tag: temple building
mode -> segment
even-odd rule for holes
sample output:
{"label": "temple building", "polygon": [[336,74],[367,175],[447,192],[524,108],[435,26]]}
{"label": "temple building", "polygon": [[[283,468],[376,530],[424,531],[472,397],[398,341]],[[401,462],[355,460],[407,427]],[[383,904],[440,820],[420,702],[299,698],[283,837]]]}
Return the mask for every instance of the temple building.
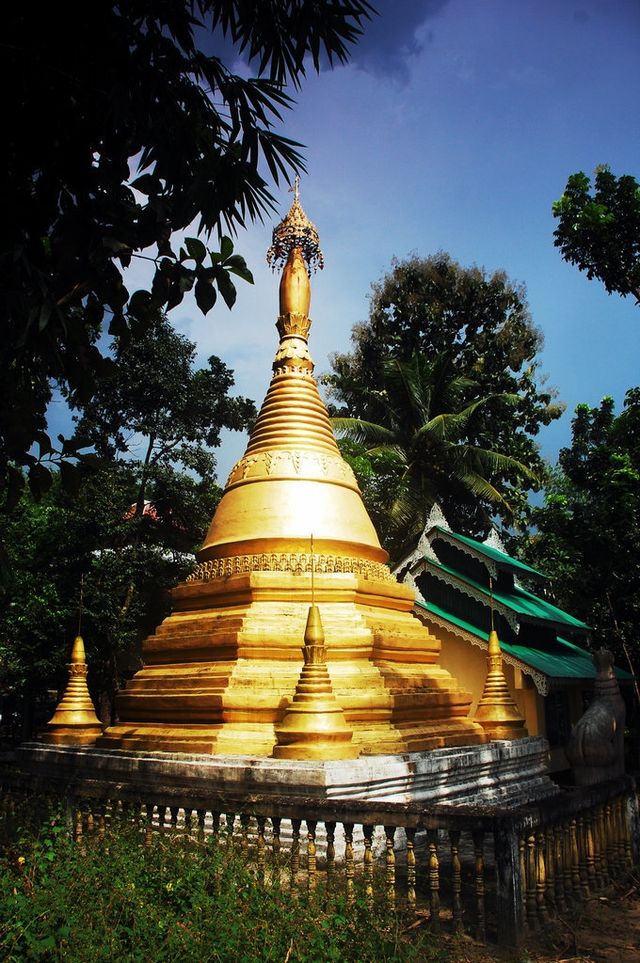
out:
{"label": "temple building", "polygon": [[273,267],[282,267],[277,326],[279,340],[273,364],[273,377],[243,457],[232,470],[191,577],[173,591],[173,612],[143,644],[143,666],[118,698],[118,721],[98,741],[99,747],[272,756],[278,742],[276,730],[294,696],[300,673],[302,646],[310,603],[314,600],[321,614],[326,646],[326,661],[332,693],[344,714],[355,755],[390,754],[486,742],[483,730],[469,716],[472,694],[439,664],[440,640],[413,615],[414,591],[396,581],[364,506],[353,474],[340,453],[314,377],[309,347],[310,270],[323,264],[316,230],[303,211],[297,193],[290,211],[276,230],[268,257]]}
{"label": "temple building", "polygon": [[[482,693],[492,614],[499,636],[506,681],[525,722],[529,735],[546,737],[550,746],[550,772],[564,772],[569,766],[564,750],[573,726],[582,715],[592,694],[595,672],[591,652],[584,649],[590,642],[590,627],[542,597],[547,576],[506,553],[494,532],[484,542],[453,532],[437,507],[432,513],[415,552],[399,566],[399,574],[416,592],[415,612],[428,629],[442,640],[441,664],[472,692],[474,713]],[[619,681],[631,681],[631,675],[616,668]],[[537,588],[538,595],[525,585]]]}
{"label": "temple building", "polygon": [[171,613],[142,645],[142,666],[117,698],[118,722],[97,736],[74,731],[74,746],[37,742],[20,747],[21,763],[36,777],[126,785],[144,795],[160,783],[206,792],[235,789],[244,800],[256,792],[260,798],[351,799],[516,805],[557,792],[547,773],[547,742],[530,734],[505,680],[497,635],[475,681],[483,692],[475,719],[472,690],[441,664],[441,632],[432,630],[415,614],[416,590],[395,577],[365,508],[353,472],[341,456],[313,374],[314,366],[309,350],[310,272],[323,264],[317,232],[301,208],[296,183],[292,208],[274,232],[268,262],[282,270],[273,376],[242,459],[233,467],[191,576],[173,590]]}

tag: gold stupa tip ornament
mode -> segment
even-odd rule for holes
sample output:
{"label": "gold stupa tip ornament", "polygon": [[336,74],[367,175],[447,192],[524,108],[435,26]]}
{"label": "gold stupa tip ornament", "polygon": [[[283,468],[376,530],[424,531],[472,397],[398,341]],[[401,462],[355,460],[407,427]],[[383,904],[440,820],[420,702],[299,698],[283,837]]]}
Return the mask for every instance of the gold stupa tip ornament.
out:
{"label": "gold stupa tip ornament", "polygon": [[526,737],[528,735],[524,719],[511,694],[504,674],[501,650],[497,633],[493,628],[489,634],[488,659],[488,671],[482,696],[478,704],[474,720],[481,725],[491,740],[509,740]]}
{"label": "gold stupa tip ornament", "polygon": [[284,267],[292,251],[297,249],[301,251],[309,274],[318,269],[322,270],[324,266],[324,257],[319,245],[319,235],[315,226],[308,218],[299,201],[299,177],[296,177],[294,183],[290,189],[294,194],[294,200],[287,215],[273,231],[272,238],[272,243],[267,252],[266,258],[270,267],[274,270]]}
{"label": "gold stupa tip ornament", "polygon": [[94,706],[89,694],[86,678],[88,670],[83,639],[79,634],[75,639],[72,647],[70,664],[68,662],[69,681],[63,696],[44,733],[39,737],[39,741],[61,745],[86,746],[93,745],[98,737],[102,734],[103,728],[96,715]]}

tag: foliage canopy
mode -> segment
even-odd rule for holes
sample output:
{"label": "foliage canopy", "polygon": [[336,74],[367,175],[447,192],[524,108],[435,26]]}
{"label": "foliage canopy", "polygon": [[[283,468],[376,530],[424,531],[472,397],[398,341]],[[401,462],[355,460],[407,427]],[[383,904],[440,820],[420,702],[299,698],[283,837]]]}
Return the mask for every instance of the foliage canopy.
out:
{"label": "foliage canopy", "polygon": [[79,436],[95,449],[95,467],[76,491],[55,473],[51,489],[38,502],[26,491],[13,511],[4,515],[5,544],[9,563],[0,611],[0,691],[35,695],[55,683],[64,686],[70,645],[77,630],[80,583],[84,580],[83,632],[89,656],[91,689],[107,721],[121,678],[135,667],[138,645],[168,611],[168,590],[189,573],[193,552],[201,542],[219,498],[212,447],[218,446],[221,428],[244,429],[256,413],[251,401],[227,396],[234,382],[230,371],[216,356],[209,359],[207,368],[195,368],[195,345],[174,331],[164,317],[158,317],[134,345],[126,347],[116,338],[114,370],[108,382],[101,382],[92,400],[77,414]]}
{"label": "foliage canopy", "polygon": [[[0,77],[6,97],[0,179],[5,200],[0,228],[0,316],[4,333],[0,347],[0,484],[9,465],[28,466],[34,490],[44,476],[30,447],[39,440],[48,459],[52,456],[45,417],[53,381],[61,384],[81,402],[87,402],[110,367],[99,338],[105,317],[111,334],[136,340],[152,315],[177,305],[191,287],[204,313],[214,305],[218,291],[229,307],[235,300],[234,275],[250,281],[250,272],[224,233],[264,214],[273,204],[268,184],[303,168],[299,147],[273,129],[292,102],[284,85],[298,85],[305,72],[305,56],[318,70],[322,60],[344,61],[371,9],[365,0],[288,0],[185,0],[175,3],[133,1],[59,8],[12,6],[4,16]],[[151,289],[129,293],[122,273],[133,257],[148,257],[156,263]],[[220,249],[211,251],[196,237],[175,252],[171,237],[200,217],[199,231],[220,237]],[[246,58],[258,76],[249,79],[234,74],[215,52],[226,45]],[[14,467],[14,485],[22,475]]]}
{"label": "foliage canopy", "polygon": [[[335,416],[383,425],[408,439],[416,428],[414,451],[419,455],[425,518],[433,499],[440,501],[453,527],[472,536],[487,534],[494,513],[510,524],[526,517],[526,493],[545,473],[534,438],[540,427],[558,417],[564,408],[554,401],[554,390],[542,387],[536,356],[543,340],[531,320],[523,287],[513,285],[502,271],[490,275],[478,267],[464,268],[443,252],[427,258],[412,257],[393,262],[391,271],[372,287],[369,320],[353,327],[353,351],[331,357],[332,372],[325,377]],[[391,535],[387,520],[403,484],[398,460],[394,463],[367,444],[365,450],[351,439],[348,452],[384,541]],[[385,484],[371,488],[373,466],[367,467],[367,449],[382,472]],[[403,403],[397,391],[401,379],[407,389]],[[459,483],[465,474],[472,487]],[[466,466],[460,471],[463,452]]]}
{"label": "foliage canopy", "polygon": [[[452,373],[450,359],[445,351],[432,362],[415,351],[409,360],[390,359],[383,364],[382,390],[368,393],[368,407],[376,422],[353,418],[336,418],[333,423],[339,434],[363,445],[375,471],[382,470],[384,487],[372,489],[369,473],[365,473],[363,490],[365,499],[369,499],[372,517],[395,564],[414,548],[425,526],[431,507],[437,502],[457,520],[464,514],[477,514],[479,505],[508,517],[513,515],[508,492],[497,487],[490,481],[498,475],[504,479],[536,482],[536,476],[524,464],[498,451],[468,442],[470,424],[483,408],[497,400],[492,396],[462,401],[464,396],[473,383],[469,378]],[[518,401],[514,397],[499,399],[506,403]]]}
{"label": "foliage canopy", "polygon": [[524,545],[528,560],[552,577],[559,603],[593,627],[597,643],[611,648],[624,665],[628,655],[636,666],[640,652],[636,635],[640,617],[640,565],[637,548],[640,538],[640,387],[627,391],[622,412],[616,415],[613,398],[605,397],[597,408],[578,405],[572,424],[572,444],[560,452],[559,467],[546,491],[544,506],[534,511],[532,520],[538,530],[526,537]]}
{"label": "foliage canopy", "polygon": [[553,215],[559,220],[554,235],[554,244],[559,247],[563,258],[587,273],[589,279],[598,278],[605,286],[608,293],[617,292],[623,296],[632,295],[640,304],[640,185],[632,175],[615,176],[604,164],[596,169],[593,189],[589,177],[582,171],[569,176],[563,196],[553,204]]}

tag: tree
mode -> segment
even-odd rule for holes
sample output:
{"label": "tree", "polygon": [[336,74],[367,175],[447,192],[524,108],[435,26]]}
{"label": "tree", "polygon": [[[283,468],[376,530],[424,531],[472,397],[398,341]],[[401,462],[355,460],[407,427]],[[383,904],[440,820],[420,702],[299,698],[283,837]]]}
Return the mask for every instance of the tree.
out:
{"label": "tree", "polygon": [[553,215],[559,220],[554,235],[554,245],[559,247],[563,258],[587,273],[588,279],[599,278],[609,294],[616,292],[623,296],[632,295],[640,304],[640,184],[630,175],[615,176],[605,164],[596,169],[592,191],[590,178],[581,171],[570,176],[561,198],[552,205]]}
{"label": "tree", "polygon": [[[29,736],[33,711],[50,688],[62,689],[68,680],[66,667],[74,635],[78,632],[81,584],[84,598],[81,630],[86,642],[90,669],[90,688],[104,721],[110,723],[114,698],[122,678],[138,667],[139,643],[168,611],[168,590],[187,574],[193,563],[192,552],[202,538],[220,493],[216,485],[199,483],[175,472],[170,476],[174,489],[192,503],[189,529],[182,522],[174,533],[175,521],[153,508],[138,519],[131,513],[140,485],[140,463],[122,462],[99,469],[86,479],[80,490],[72,495],[62,486],[57,472],[51,489],[37,500],[26,490],[14,510],[3,519],[10,571],[0,607],[0,695],[10,696],[24,716],[25,736]],[[160,478],[148,493],[153,497],[160,492]]]}
{"label": "tree", "polygon": [[[385,408],[385,364],[394,359],[407,364],[416,353],[424,359],[423,371],[440,371],[441,385],[455,385],[455,392],[428,409],[434,414],[459,415],[469,408],[468,416],[455,422],[457,433],[449,439],[472,449],[500,453],[512,462],[492,463],[490,482],[507,503],[494,502],[496,514],[511,523],[526,518],[526,491],[536,487],[535,478],[543,478],[545,469],[534,439],[541,426],[560,416],[563,406],[554,401],[555,391],[541,387],[536,355],[542,344],[541,334],[532,324],[523,287],[513,285],[502,271],[489,275],[482,268],[463,268],[445,253],[393,262],[391,271],[372,287],[369,321],[353,327],[353,352],[332,356],[332,372],[323,379],[329,390],[333,415],[373,421],[371,404],[377,395]],[[490,525],[488,499],[471,502],[454,488],[439,495],[447,501],[452,523],[469,535],[485,535]],[[360,474],[367,495],[367,479]]]}
{"label": "tree", "polygon": [[[535,478],[530,470],[513,458],[467,441],[473,419],[496,398],[490,396],[462,402],[472,386],[468,378],[454,374],[448,353],[440,354],[433,362],[415,351],[409,361],[391,359],[383,364],[383,387],[381,391],[364,391],[360,406],[366,406],[376,420],[334,419],[335,429],[365,446],[366,454],[383,469],[385,497],[380,498],[380,490],[373,505],[372,517],[394,562],[398,562],[415,546],[435,502],[439,503],[455,528],[465,528],[466,521],[484,511],[487,524],[496,510],[508,518],[514,515],[506,482],[533,482]],[[518,398],[501,398],[508,405]]]}
{"label": "tree", "polygon": [[523,546],[527,559],[551,576],[559,603],[592,626],[597,641],[612,649],[619,659],[637,668],[640,655],[638,628],[640,621],[640,562],[638,556],[640,533],[640,387],[627,391],[622,413],[615,415],[613,398],[605,397],[596,409],[584,404],[577,407],[572,424],[572,444],[559,453],[559,466],[546,490],[544,506],[535,510],[532,519],[536,529],[524,539]]}
{"label": "tree", "polygon": [[229,397],[233,374],[217,357],[211,357],[206,368],[194,369],[195,346],[173,330],[164,316],[158,316],[134,346],[116,338],[114,373],[77,415],[79,436],[94,449],[94,467],[78,491],[71,492],[55,472],[53,485],[39,503],[25,492],[14,512],[4,514],[6,542],[10,565],[0,616],[0,688],[28,695],[31,701],[52,679],[63,685],[70,644],[77,629],[80,582],[84,579],[84,626],[91,668],[91,687],[108,722],[120,681],[135,665],[137,646],[169,609],[167,590],[187,575],[193,561],[193,553],[204,536],[221,492],[215,482],[215,461],[211,449],[219,444],[221,428],[244,429],[256,415],[252,401]]}
{"label": "tree", "polygon": [[[84,404],[111,368],[99,337],[106,317],[110,334],[136,340],[156,311],[176,306],[191,287],[204,313],[213,306],[218,291],[230,307],[236,297],[231,275],[251,281],[250,273],[225,233],[264,214],[273,205],[268,183],[304,168],[298,146],[273,129],[293,102],[284,89],[287,83],[296,88],[304,75],[307,55],[317,71],[323,59],[343,62],[371,9],[365,0],[251,0],[183,0],[177,4],[135,0],[65,8],[14,6],[3,17],[2,88],[12,93],[5,100],[0,176],[5,201],[0,226],[0,316],[4,333],[0,347],[0,487],[9,470],[14,491],[22,484],[21,466],[27,466],[34,491],[50,482],[41,460],[74,455],[73,445],[54,453],[47,432],[46,410],[55,381]],[[128,293],[123,272],[134,256],[156,263],[151,289]],[[221,47],[223,41],[256,68],[253,80],[235,75],[209,47]],[[198,238],[190,238],[178,252],[171,247],[172,237],[200,217],[199,231],[221,238],[219,250],[209,251]],[[30,450],[39,441],[40,455]]]}
{"label": "tree", "polygon": [[[72,394],[69,398],[72,407],[80,407],[80,414],[76,416],[77,434],[99,457],[109,462],[130,457],[134,446],[140,462],[140,483],[134,514],[140,518],[147,496],[147,485],[152,478],[177,466],[209,480],[215,479],[215,460],[210,449],[220,446],[220,429],[243,430],[249,427],[256,414],[254,403],[244,398],[231,398],[228,393],[234,382],[231,370],[215,356],[209,357],[207,368],[194,370],[196,346],[185,337],[175,332],[165,317],[161,315],[152,320],[134,346],[121,338],[116,339],[113,355],[115,364],[113,376],[99,384],[92,400],[81,406]],[[187,523],[187,507],[168,503],[166,507],[176,519],[184,515],[183,523]],[[162,495],[160,508],[164,508],[168,498]]]}

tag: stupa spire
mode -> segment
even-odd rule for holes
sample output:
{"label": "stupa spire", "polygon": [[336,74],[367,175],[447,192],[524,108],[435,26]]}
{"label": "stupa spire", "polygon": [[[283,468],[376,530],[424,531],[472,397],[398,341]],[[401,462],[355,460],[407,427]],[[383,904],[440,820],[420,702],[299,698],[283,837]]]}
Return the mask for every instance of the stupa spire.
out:
{"label": "stupa spire", "polygon": [[201,552],[196,578],[270,567],[271,561],[263,559],[265,552],[280,554],[278,563],[293,571],[307,570],[308,531],[311,527],[316,535],[317,551],[331,571],[369,572],[379,578],[392,578],[384,565],[387,558],[364,507],[354,473],[341,456],[326,409],[313,376],[314,364],[309,349],[311,288],[309,275],[324,264],[317,230],[300,205],[298,180],[292,186],[294,199],[287,214],[275,228],[266,259],[273,269],[281,269],[277,326],[279,341],[272,367],[273,377],[243,457],[233,468]]}

